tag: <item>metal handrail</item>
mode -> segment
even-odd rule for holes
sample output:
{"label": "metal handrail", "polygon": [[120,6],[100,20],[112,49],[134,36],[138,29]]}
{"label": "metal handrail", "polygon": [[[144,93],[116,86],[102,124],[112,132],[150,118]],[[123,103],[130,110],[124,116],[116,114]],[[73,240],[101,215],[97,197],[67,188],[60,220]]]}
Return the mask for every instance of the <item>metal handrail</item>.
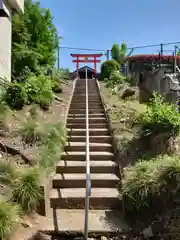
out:
{"label": "metal handrail", "polygon": [[84,236],[86,240],[88,240],[88,228],[89,216],[88,218],[89,210],[89,198],[91,194],[91,187],[90,170],[90,162],[89,145],[89,108],[88,103],[89,99],[88,94],[88,85],[87,68],[86,71],[86,106],[86,188],[85,205],[85,215],[84,232]]}

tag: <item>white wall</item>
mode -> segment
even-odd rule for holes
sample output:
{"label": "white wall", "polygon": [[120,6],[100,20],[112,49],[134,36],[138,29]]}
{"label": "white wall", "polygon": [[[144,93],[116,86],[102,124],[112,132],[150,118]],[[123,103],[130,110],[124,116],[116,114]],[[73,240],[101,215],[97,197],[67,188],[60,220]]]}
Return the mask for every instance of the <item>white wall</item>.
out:
{"label": "white wall", "polygon": [[6,0],[8,4],[11,8],[16,10],[18,12],[24,12],[24,0]]}
{"label": "white wall", "polygon": [[5,3],[8,10],[9,14],[10,17],[0,17],[0,77],[4,77],[8,79],[8,81],[11,81],[11,51],[12,33],[12,12],[10,8],[8,7],[6,3]]}

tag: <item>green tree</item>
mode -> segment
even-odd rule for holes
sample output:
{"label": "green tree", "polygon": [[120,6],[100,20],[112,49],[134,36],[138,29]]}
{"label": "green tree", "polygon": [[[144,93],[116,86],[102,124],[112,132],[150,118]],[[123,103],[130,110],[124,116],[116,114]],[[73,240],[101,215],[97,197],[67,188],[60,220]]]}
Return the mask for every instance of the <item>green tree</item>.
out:
{"label": "green tree", "polygon": [[111,50],[112,58],[113,59],[119,63],[120,64],[122,64],[124,61],[124,59],[126,55],[127,49],[127,45],[124,43],[121,44],[121,48],[119,45],[120,44],[115,43],[115,45],[114,43]]}
{"label": "green tree", "polygon": [[113,59],[111,60],[104,61],[102,65],[101,66],[101,79],[103,80],[107,78],[108,79],[109,79],[112,73],[116,71],[119,71],[120,66],[118,62]]}
{"label": "green tree", "polygon": [[115,45],[114,43],[111,50],[112,58],[113,59],[119,63],[120,65],[120,56],[121,50],[119,44],[115,43]]}
{"label": "green tree", "polygon": [[53,23],[53,18],[49,9],[41,8],[40,6],[40,2],[34,2],[31,0],[25,0],[25,10],[24,14],[16,15],[13,16],[12,42],[12,74],[14,78],[22,77],[30,72],[38,74],[41,68],[46,68],[54,66],[56,60],[55,55],[59,42],[59,40],[56,29]]}

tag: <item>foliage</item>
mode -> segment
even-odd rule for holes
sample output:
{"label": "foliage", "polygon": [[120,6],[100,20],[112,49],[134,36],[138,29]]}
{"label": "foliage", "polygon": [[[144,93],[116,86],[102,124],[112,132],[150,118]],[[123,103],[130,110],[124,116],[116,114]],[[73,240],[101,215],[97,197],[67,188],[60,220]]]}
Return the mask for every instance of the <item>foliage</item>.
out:
{"label": "foliage", "polygon": [[17,202],[21,206],[24,211],[29,213],[30,212],[34,210],[36,210],[37,206],[38,205],[41,198],[42,198],[42,194],[40,186],[40,173],[38,168],[36,167],[32,167],[30,168],[24,169],[19,177],[12,182],[11,187],[12,200]]}
{"label": "foliage", "polygon": [[106,83],[106,87],[109,87],[113,89],[117,86],[118,86],[124,83],[125,82],[125,78],[119,71],[116,71],[112,72],[109,79],[105,79]]}
{"label": "foliage", "polygon": [[112,73],[112,72],[117,71],[120,69],[120,65],[114,60],[108,60],[104,62],[101,67],[101,79],[104,80],[105,78],[109,79]]}
{"label": "foliage", "polygon": [[42,75],[37,76],[39,77],[33,76],[28,78],[28,79],[25,83],[25,90],[27,95],[28,103],[34,103],[39,104],[39,106],[43,109],[50,106],[53,100],[53,96],[52,85],[51,79],[49,77]]}
{"label": "foliage", "polygon": [[8,123],[9,117],[10,117],[12,113],[9,107],[3,100],[4,100],[4,95],[1,100],[0,107],[0,130],[3,130],[8,131],[9,129],[9,121]]}
{"label": "foliage", "polygon": [[57,76],[61,77],[59,78],[61,79],[70,79],[70,73],[69,69],[63,68],[62,68],[58,71]]}
{"label": "foliage", "polygon": [[146,209],[152,210],[152,206],[157,206],[156,204],[161,202],[162,205],[167,203],[178,197],[180,188],[180,158],[175,156],[171,157],[165,155],[164,157],[158,157],[149,161],[144,160],[137,163],[133,166],[131,166],[125,169],[124,170],[123,178],[121,184],[119,187],[120,192],[124,201],[127,212],[133,212],[140,211]]}
{"label": "foliage", "polygon": [[42,147],[42,149],[38,163],[40,167],[45,168],[50,168],[54,167],[55,163],[59,162],[60,154],[66,142],[66,130],[63,126],[62,123],[57,123],[57,124],[46,126],[47,134],[44,138],[43,142],[44,144]]}
{"label": "foliage", "polygon": [[124,61],[125,56],[127,51],[127,47],[125,43],[122,43],[120,48],[119,44],[115,43],[116,44],[113,44],[111,51],[112,55],[112,59],[113,59],[119,63],[121,65]]}
{"label": "foliage", "polygon": [[180,115],[177,109],[176,105],[167,103],[165,102],[164,101],[163,97],[155,93],[150,103],[147,108],[146,112],[142,114],[141,115],[138,120],[139,123],[141,128],[141,132],[143,136],[147,136],[153,134],[161,133],[166,132],[171,134],[176,135],[180,132]]}
{"label": "foliage", "polygon": [[53,23],[53,19],[50,10],[40,7],[40,2],[34,2],[31,0],[25,0],[25,12],[22,14],[16,14],[13,16],[12,43],[12,70],[13,78],[15,79],[20,78],[23,82],[31,71],[32,72],[38,75],[40,72],[42,67],[48,68],[48,66],[53,66],[56,60],[55,55],[59,42],[59,38],[55,27]]}
{"label": "foliage", "polygon": [[52,88],[53,92],[60,93],[62,92],[61,82],[59,77],[55,76],[57,77],[52,77],[52,81],[51,79],[52,83]]}
{"label": "foliage", "polygon": [[3,200],[0,200],[0,239],[5,240],[11,233],[11,232],[18,223],[20,219],[20,208],[16,205],[10,203]]}
{"label": "foliage", "polygon": [[13,109],[17,109],[18,110],[22,109],[26,102],[27,96],[24,88],[21,84],[17,83],[13,83],[9,85],[5,94],[4,95],[4,99],[9,106]]}
{"label": "foliage", "polygon": [[6,185],[9,184],[18,176],[18,172],[16,171],[16,167],[14,163],[6,159],[0,161],[0,182],[6,184]]}
{"label": "foliage", "polygon": [[29,108],[29,112],[31,117],[32,118],[36,120],[38,115],[38,109],[39,111],[38,105],[34,104],[35,105],[32,105],[30,109]]}
{"label": "foliage", "polygon": [[120,65],[120,52],[121,52],[119,44],[115,43],[115,45],[114,43],[111,50],[112,58],[113,59],[119,63]]}
{"label": "foliage", "polygon": [[22,139],[25,143],[29,143],[33,144],[38,141],[41,141],[43,137],[43,133],[44,134],[40,125],[37,121],[36,119],[32,118],[33,119],[29,118],[25,121],[25,122],[20,131]]}

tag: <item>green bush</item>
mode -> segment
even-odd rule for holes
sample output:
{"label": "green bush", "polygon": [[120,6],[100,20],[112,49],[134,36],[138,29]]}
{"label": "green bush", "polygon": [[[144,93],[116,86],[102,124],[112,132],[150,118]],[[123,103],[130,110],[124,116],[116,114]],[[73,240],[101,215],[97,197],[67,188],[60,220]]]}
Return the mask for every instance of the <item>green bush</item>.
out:
{"label": "green bush", "polygon": [[41,75],[37,77],[36,76],[30,77],[25,83],[25,88],[28,99],[28,103],[34,103],[39,104],[39,106],[43,109],[48,109],[51,104],[53,100],[53,95],[51,79],[49,77],[42,75]]}
{"label": "green bush", "polygon": [[162,133],[166,132],[174,135],[178,134],[180,131],[180,114],[177,109],[177,106],[173,104],[166,103],[163,98],[157,94],[154,94],[154,96],[149,104],[145,113],[141,114],[138,120],[138,123],[140,124],[141,132],[142,136],[146,136],[154,134]]}
{"label": "green bush", "polygon": [[26,102],[27,98],[27,96],[24,88],[23,85],[16,83],[12,83],[7,89],[6,93],[4,95],[4,99],[9,106],[13,109],[17,109],[18,110],[22,109]]}
{"label": "green bush", "polygon": [[120,65],[114,60],[108,60],[104,62],[101,67],[101,80],[105,80],[103,79],[107,78],[109,79],[112,73],[112,72],[120,70]]}
{"label": "green bush", "polygon": [[119,85],[123,84],[125,82],[125,78],[120,72],[116,70],[117,71],[113,71],[110,76],[109,79],[104,80],[106,81],[106,87],[114,88]]}
{"label": "green bush", "polygon": [[62,88],[60,80],[60,77],[59,79],[56,75],[56,77],[52,77],[52,88],[53,92],[60,93],[62,92]]}
{"label": "green bush", "polygon": [[38,168],[36,167],[32,167],[30,168],[24,169],[21,173],[19,177],[13,181],[10,187],[11,187],[11,195],[12,201],[15,201],[22,207],[23,211],[27,212],[31,212],[36,209],[42,196],[42,194],[40,184],[40,172]]}
{"label": "green bush", "polygon": [[175,156],[171,157],[166,155],[164,157],[160,156],[150,160],[151,161],[142,161],[137,163],[133,166],[128,167],[124,171],[124,175],[121,183],[119,189],[121,196],[124,200],[125,207],[127,212],[136,212],[147,209],[148,210],[152,210],[152,204],[156,205],[157,202],[161,202],[162,205],[174,200],[179,197],[180,185],[180,158]]}
{"label": "green bush", "polygon": [[12,231],[20,221],[20,208],[17,206],[19,205],[14,205],[10,203],[3,200],[0,200],[0,239],[4,240],[8,238]]}

